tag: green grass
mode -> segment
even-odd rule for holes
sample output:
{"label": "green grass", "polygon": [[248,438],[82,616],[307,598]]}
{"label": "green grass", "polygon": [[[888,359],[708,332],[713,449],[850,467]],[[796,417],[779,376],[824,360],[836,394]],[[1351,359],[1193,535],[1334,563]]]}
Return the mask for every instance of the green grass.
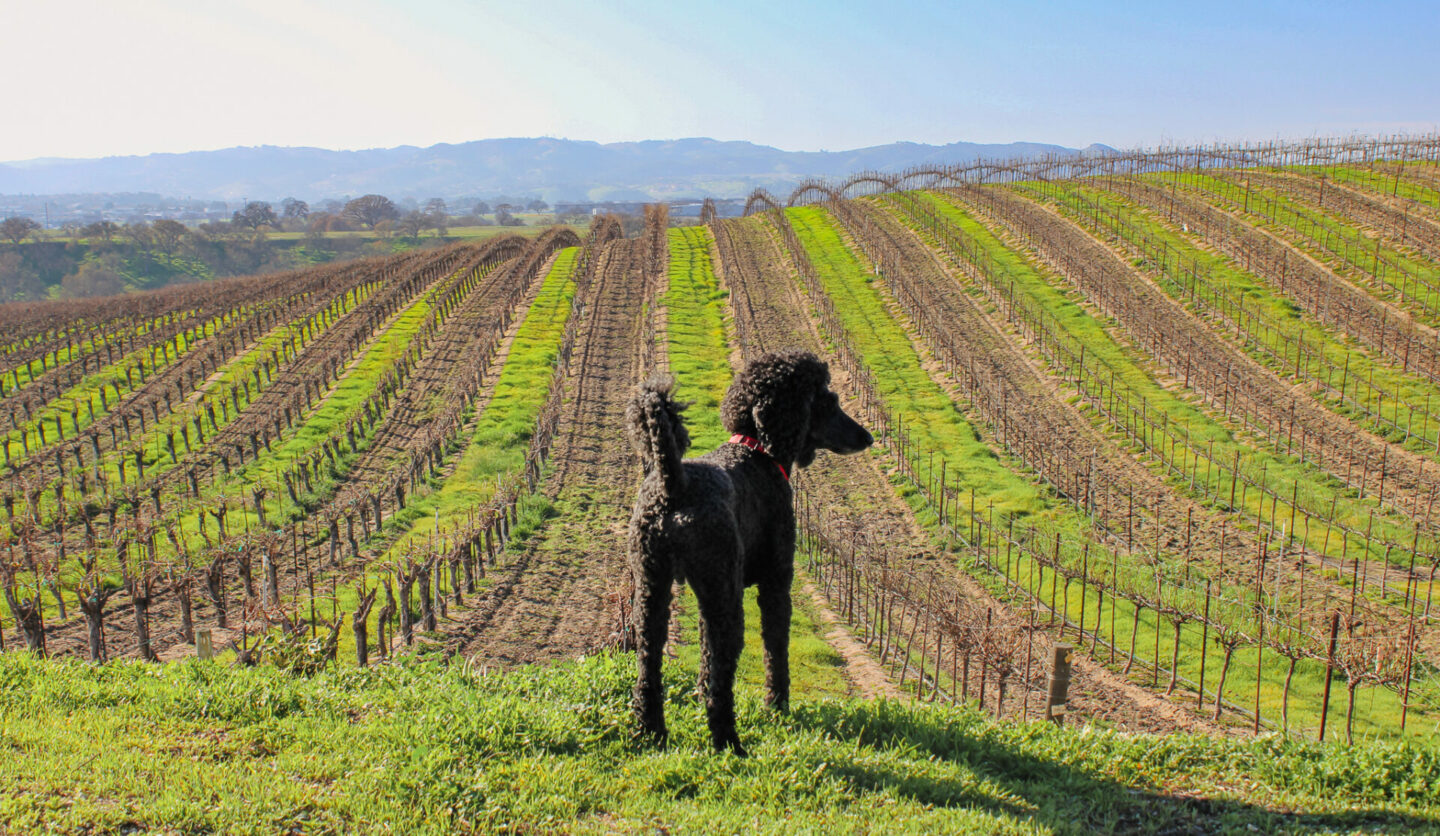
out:
{"label": "green grass", "polygon": [[[207,490],[214,495],[241,493],[240,488],[249,485],[265,485],[269,489],[266,501],[268,519],[299,520],[308,509],[298,507],[290,501],[284,489],[281,475],[303,457],[310,455],[325,440],[360,414],[364,403],[375,393],[384,378],[407,352],[422,327],[450,286],[446,281],[436,283],[395,316],[363,349],[358,359],[311,414],[281,441],[273,442],[269,451],[262,451],[259,458],[247,461],[245,465],[233,468],[229,478],[220,480]],[[342,474],[329,467],[309,502],[315,504],[332,489]],[[379,421],[367,432],[357,432],[357,445],[362,436],[367,445],[378,425]],[[243,526],[248,517],[236,516]]]}
{"label": "green grass", "polygon": [[[101,350],[110,340],[119,340],[120,334],[113,330],[117,324],[114,319],[92,325],[95,329],[89,338],[72,345],[61,345],[60,340],[66,333],[84,329],[89,323],[80,322],[64,329],[57,329],[42,336],[31,336],[8,344],[0,358],[0,363],[6,362],[6,355],[43,341],[49,343],[40,355],[23,364],[17,363],[0,367],[0,381],[4,381],[5,393],[7,397],[28,386],[48,370]],[[150,320],[134,323],[123,329],[138,337],[157,327],[165,320],[192,316],[196,311],[187,310],[166,314]],[[224,315],[215,319],[224,319]]]}
{"label": "green grass", "polygon": [[719,421],[720,401],[732,377],[725,319],[728,294],[720,288],[711,259],[712,237],[706,227],[693,226],[669,229],[670,262],[667,291],[663,297],[667,318],[667,349],[669,368],[680,383],[678,397],[694,402],[685,416],[692,440],[691,453],[705,453],[729,438]]}
{"label": "green grass", "polygon": [[[1237,213],[1258,220],[1260,225],[1277,231],[1282,236],[1296,241],[1322,259],[1348,263],[1340,272],[1352,272],[1374,282],[1376,287],[1362,281],[1360,289],[1389,298],[1424,322],[1433,326],[1440,322],[1433,296],[1440,283],[1440,266],[1384,245],[1372,238],[1355,222],[1324,210],[1272,188],[1253,187],[1247,204],[1244,186],[1226,178],[1207,174],[1187,173],[1177,177],[1180,185],[1207,199],[1229,202]],[[1402,292],[1409,280],[1381,262],[1388,262],[1423,283],[1427,290],[1411,290],[1424,301],[1405,300]],[[1174,178],[1170,175],[1146,175],[1153,185],[1168,183]]]}
{"label": "green grass", "polygon": [[391,517],[396,528],[408,529],[389,552],[394,556],[438,528],[453,525],[492,499],[498,479],[520,471],[538,415],[547,394],[575,290],[571,274],[579,248],[567,248],[561,251],[511,344],[507,360],[494,385],[490,400],[464,445],[453,474],[436,490],[413,497],[405,510]]}
{"label": "green grass", "polygon": [[981,503],[993,502],[998,511],[1046,517],[1067,516],[1063,508],[1032,482],[1008,469],[979,437],[945,391],[929,377],[904,328],[891,317],[879,292],[872,286],[873,274],[846,246],[829,214],[820,208],[787,209],[792,226],[859,350],[875,377],[881,395],[887,405],[905,419],[907,432],[924,448],[944,451],[952,474],[962,488],[980,490]]}
{"label": "green grass", "polygon": [[1352,748],[1283,742],[1127,735],[1093,729],[995,723],[972,709],[883,701],[799,698],[783,717],[764,709],[754,685],[738,688],[739,724],[751,758],[710,753],[701,706],[691,690],[693,667],[668,665],[670,748],[659,751],[632,743],[629,705],[633,660],[606,654],[571,663],[486,675],[432,662],[330,671],[299,679],[270,668],[230,669],[197,660],[157,667],[123,661],[100,667],[6,654],[0,660],[0,795],[0,828],[18,832],[497,832],[815,832],[1004,833],[1408,831],[1440,829],[1439,755],[1431,748],[1381,743]]}
{"label": "green grass", "polygon": [[[251,401],[258,397],[264,389],[253,386],[253,373],[275,349],[301,334],[304,321],[311,320],[311,342],[326,330],[319,323],[333,324],[380,288],[378,284],[368,284],[329,303],[330,316],[308,315],[277,325],[222,365],[201,388],[201,395],[192,408],[172,412],[156,424],[151,424],[142,439],[147,479],[165,472],[175,466],[162,442],[165,430],[175,430],[193,415],[203,415],[206,405],[213,407],[217,424],[222,429],[237,418],[229,394],[231,389],[247,380],[251,382]],[[260,460],[250,459],[242,466],[237,461],[229,479],[223,477],[201,488],[203,497],[243,496],[250,486],[264,484],[271,489],[268,506],[279,506],[284,494],[272,475],[270,484],[263,481],[270,472],[265,466],[278,452],[291,451],[292,435],[288,443],[273,442],[270,452],[262,451]],[[199,529],[193,509],[184,500],[189,488],[183,482],[171,488],[167,513],[176,525],[176,531],[192,542],[199,542]],[[249,505],[249,496],[244,496],[245,508],[232,508],[226,527],[232,532],[258,525],[258,518]],[[108,478],[118,483],[118,453],[108,450],[101,460]],[[163,541],[159,547],[163,553],[173,549]],[[176,440],[177,453],[185,450],[183,442]],[[207,421],[207,439],[215,436]],[[241,395],[242,410],[250,405]],[[133,480],[134,468],[130,465],[127,470]]]}
{"label": "green grass", "polygon": [[[1093,230],[1094,205],[1117,214],[1133,227],[1125,233],[1135,238],[1138,233],[1170,245],[1169,257],[1200,265],[1213,284],[1242,301],[1252,321],[1257,315],[1278,333],[1323,355],[1333,369],[1347,369],[1351,385],[1346,388],[1372,412],[1385,412],[1388,420],[1400,425],[1414,425],[1408,448],[1433,455],[1440,421],[1432,429],[1426,409],[1440,407],[1440,387],[1374,358],[1369,352],[1329,331],[1304,313],[1279,290],[1234,266],[1229,260],[1191,245],[1188,239],[1113,194],[1082,186],[1070,186],[1064,200],[1064,212]],[[1265,473],[1271,490],[1287,501],[1296,496],[1300,508],[1318,518],[1339,520],[1354,529],[1366,529],[1370,512],[1380,512],[1381,541],[1410,545],[1414,536],[1414,522],[1396,511],[1355,499],[1355,492],[1313,466],[1302,466],[1291,454],[1280,452],[1278,440],[1264,444],[1275,456],[1250,462],[1253,478]],[[1399,444],[1407,435],[1320,391],[1317,397],[1338,413]],[[1294,364],[1282,364],[1253,344],[1237,339],[1258,361],[1269,364],[1280,376],[1292,376]],[[1188,293],[1169,278],[1160,278],[1156,284],[1183,305],[1188,303]],[[1362,392],[1359,383],[1366,380],[1393,395],[1382,409],[1374,388]],[[1327,540],[1319,528],[1309,542],[1317,552]],[[1391,562],[1401,566],[1407,562],[1408,549],[1391,555]],[[1386,548],[1380,544],[1373,549],[1374,559],[1385,560]],[[1398,392],[1404,400],[1405,419],[1393,394]],[[1297,481],[1296,471],[1309,471],[1315,476]],[[1232,331],[1222,322],[1216,329],[1228,337]],[[1156,268],[1154,257],[1138,265]],[[1320,373],[1307,371],[1307,376],[1319,380]],[[1285,462],[1284,467],[1270,467],[1275,461]],[[1343,379],[1335,373],[1335,385]],[[1252,465],[1262,464],[1258,474]],[[1423,418],[1414,418],[1411,408]]]}
{"label": "green grass", "polygon": [[1404,172],[1427,169],[1434,172],[1436,165],[1424,163],[1410,163],[1405,165],[1398,180],[1394,172],[1378,171],[1367,167],[1329,166],[1297,167],[1297,170],[1307,174],[1325,176],[1342,183],[1356,187],[1373,194],[1390,195],[1414,201],[1440,211],[1440,190],[1415,179],[1406,177]]}
{"label": "green grass", "polygon": [[[1395,368],[1388,359],[1377,361],[1373,354],[1314,320],[1279,289],[1235,265],[1231,259],[1200,248],[1172,228],[1113,193],[1073,184],[1064,200],[1070,215],[1093,227],[1084,211],[1085,205],[1101,207],[1104,212],[1114,214],[1150,238],[1154,247],[1159,241],[1169,245],[1172,258],[1177,253],[1184,263],[1198,265],[1210,282],[1233,298],[1243,299],[1247,315],[1258,318],[1292,343],[1301,342],[1313,352],[1319,352],[1334,370],[1348,368],[1351,382],[1370,380],[1374,386],[1390,393],[1386,418],[1401,426],[1413,425],[1409,447],[1434,455],[1440,422],[1431,427],[1429,417],[1407,418],[1411,410],[1432,402],[1440,407],[1440,387],[1414,374]],[[1368,426],[1374,432],[1398,443],[1406,439],[1406,434],[1368,419],[1365,413],[1337,403],[1336,410]],[[1286,376],[1294,367],[1293,362],[1278,363],[1274,357],[1252,346],[1251,353]],[[1355,395],[1372,415],[1382,410],[1373,388],[1362,394],[1357,388]],[[1170,280],[1161,279],[1160,287],[1172,296],[1185,302],[1185,291]],[[1152,256],[1145,265],[1154,270],[1158,263]],[[1396,394],[1405,403],[1403,411],[1396,403]]]}

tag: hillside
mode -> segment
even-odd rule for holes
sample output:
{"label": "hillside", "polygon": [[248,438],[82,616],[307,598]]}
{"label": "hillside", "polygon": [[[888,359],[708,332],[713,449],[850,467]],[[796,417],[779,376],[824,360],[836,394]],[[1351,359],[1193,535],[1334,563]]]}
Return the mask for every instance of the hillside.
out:
{"label": "hillside", "polygon": [[[747,821],[783,809],[816,828],[912,815],[937,828],[1085,830],[1161,826],[1351,829],[1384,812],[1389,829],[1431,826],[1440,675],[1436,574],[1440,558],[1440,138],[1387,142],[1339,140],[921,168],[751,196],[744,216],[675,227],[662,204],[635,218],[599,216],[583,234],[564,228],[106,299],[12,305],[0,349],[0,417],[5,455],[0,676],[6,740],[32,754],[5,767],[58,782],[78,807],[10,796],[0,816],[132,816],[126,766],[82,805],[77,781],[101,780],[34,746],[76,708],[102,726],[124,691],[155,687],[92,740],[193,719],[202,685],[242,695],[219,721],[262,729],[229,737],[201,724],[191,737],[142,749],[157,758],[213,764],[240,738],[284,776],[305,775],[310,811],[381,818],[435,815],[453,803],[470,821],[556,827]],[[624,707],[633,600],[625,532],[638,476],[623,417],[635,384],[659,371],[676,375],[695,454],[727,441],[717,406],[746,361],[789,346],[825,359],[842,403],[878,440],[863,455],[821,455],[792,480],[799,527],[792,666],[803,703],[789,720],[759,711],[756,603],[748,597],[742,735],[758,757],[745,763],[702,755],[691,687],[699,653],[693,594],[676,600],[668,713],[686,729],[670,756],[629,750]],[[254,771],[233,816],[294,815],[296,789]],[[1074,648],[1064,733],[1043,729],[1054,646]],[[208,780],[202,769],[155,809],[189,817]],[[375,743],[336,755],[335,727],[353,720]],[[240,673],[191,662],[209,640],[223,664],[260,664]],[[719,813],[695,771],[735,788]],[[132,755],[90,743],[78,761]],[[343,766],[371,751],[391,754],[362,770]],[[416,712],[431,744],[398,727]],[[594,788],[602,769],[619,788]]]}
{"label": "hillside", "polygon": [[563,200],[655,200],[706,195],[737,198],[758,187],[787,190],[804,178],[838,176],[865,169],[895,171],[915,165],[967,163],[976,159],[1075,153],[1072,149],[1034,143],[991,145],[959,142],[942,146],[900,143],[843,151],[792,152],[741,141],[722,142],[703,138],[606,144],[546,137],[481,140],[457,144],[348,151],[270,146],[88,160],[50,159],[0,163],[0,194],[54,194],[145,191],[170,195],[223,200],[299,198],[310,200],[375,193],[423,200],[437,195],[448,198],[518,194],[538,196],[552,203]]}
{"label": "hillside", "polygon": [[268,668],[236,670],[193,661],[156,670],[137,662],[94,667],[0,655],[0,744],[13,755],[1,761],[0,827],[18,831],[390,832],[437,833],[531,830],[594,833],[674,831],[972,833],[1411,831],[1440,828],[1440,792],[1429,779],[1440,766],[1435,752],[1390,743],[1354,749],[1277,740],[1225,741],[1184,735],[1130,736],[1089,729],[995,723],[973,708],[847,699],[803,699],[783,718],[764,711],[753,689],[742,690],[741,721],[757,744],[747,760],[711,754],[689,677],[671,670],[673,746],[666,752],[646,751],[628,741],[629,658],[602,656],[542,669],[490,674],[430,662],[331,672],[300,679]]}

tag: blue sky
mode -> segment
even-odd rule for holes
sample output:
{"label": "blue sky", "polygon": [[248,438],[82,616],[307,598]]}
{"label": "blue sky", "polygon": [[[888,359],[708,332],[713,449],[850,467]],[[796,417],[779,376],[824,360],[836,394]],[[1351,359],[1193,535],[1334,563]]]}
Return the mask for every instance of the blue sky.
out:
{"label": "blue sky", "polygon": [[1098,142],[1120,147],[1440,129],[1440,82],[1432,51],[1440,39],[1440,2],[969,3],[618,0],[595,2],[429,0],[405,5],[377,0],[151,0],[22,4],[6,0],[0,52],[15,79],[3,97],[0,160],[181,151],[261,144],[359,148],[546,135],[607,142],[697,136],[754,141],[790,150],[842,149],[905,140],[931,143],[1036,141],[1078,146]]}

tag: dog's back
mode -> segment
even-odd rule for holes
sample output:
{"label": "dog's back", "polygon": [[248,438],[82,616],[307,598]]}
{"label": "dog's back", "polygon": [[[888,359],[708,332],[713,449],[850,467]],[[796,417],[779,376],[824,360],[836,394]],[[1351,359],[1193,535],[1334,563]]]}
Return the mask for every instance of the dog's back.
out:
{"label": "dog's back", "polygon": [[[777,533],[794,524],[788,513],[776,518],[776,508],[789,509],[789,495],[772,479],[761,478],[771,466],[739,445],[726,444],[696,459],[682,460],[690,439],[682,417],[686,405],[673,400],[673,380],[654,378],[639,386],[627,410],[627,423],[633,447],[639,455],[644,475],[630,524],[630,555],[668,562],[676,580],[714,567],[698,565],[712,563],[714,558],[725,554],[733,566],[736,556],[756,557],[769,551],[766,545],[776,541]],[[744,582],[753,582],[753,560],[741,560]],[[774,525],[754,523],[773,519]]]}

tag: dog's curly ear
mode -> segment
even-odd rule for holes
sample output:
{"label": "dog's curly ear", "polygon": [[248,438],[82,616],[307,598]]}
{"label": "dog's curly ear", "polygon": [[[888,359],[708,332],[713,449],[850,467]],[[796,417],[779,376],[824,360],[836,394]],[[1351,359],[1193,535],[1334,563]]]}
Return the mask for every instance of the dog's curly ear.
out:
{"label": "dog's curly ear", "polygon": [[770,397],[757,401],[751,411],[756,429],[755,436],[775,460],[787,463],[794,462],[804,466],[809,464],[814,454],[813,449],[803,463],[799,461],[804,455],[805,442],[809,434],[811,393],[796,389],[777,392]]}
{"label": "dog's curly ear", "polygon": [[756,393],[750,411],[758,439],[778,461],[807,466],[814,460],[815,448],[809,443],[812,406],[815,400],[827,387],[829,378],[828,367],[811,353],[788,352],[769,356],[757,362],[758,368],[747,370],[753,372],[750,383]]}

